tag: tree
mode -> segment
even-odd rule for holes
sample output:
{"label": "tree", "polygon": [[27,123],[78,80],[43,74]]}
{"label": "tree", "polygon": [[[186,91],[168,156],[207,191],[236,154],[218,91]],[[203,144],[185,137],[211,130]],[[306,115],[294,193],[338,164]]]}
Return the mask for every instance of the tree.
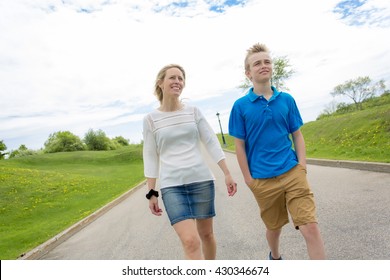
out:
{"label": "tree", "polygon": [[95,151],[105,150],[116,149],[110,139],[106,136],[105,132],[101,130],[100,129],[95,132],[93,129],[89,129],[89,131],[85,134],[84,139],[84,141],[89,151],[90,150],[97,150]]}
{"label": "tree", "polygon": [[9,154],[9,158],[12,158],[21,157],[33,155],[38,153],[37,151],[31,150],[26,147],[27,146],[23,144],[19,146],[18,150],[12,150]]}
{"label": "tree", "polygon": [[7,150],[7,147],[3,140],[0,140],[0,160],[3,159],[4,159],[4,158],[7,153],[6,153],[1,152]]}
{"label": "tree", "polygon": [[277,57],[274,61],[273,73],[272,78],[272,83],[277,89],[284,90],[288,90],[288,89],[285,85],[285,80],[289,79],[295,72],[291,67],[289,60],[286,55],[281,57]]}
{"label": "tree", "polygon": [[119,144],[121,146],[128,146],[129,144],[129,140],[124,138],[123,136],[118,136],[114,138],[113,137],[112,141]]}
{"label": "tree", "polygon": [[85,150],[85,147],[83,143],[79,137],[68,131],[60,131],[50,134],[48,139],[44,144],[45,147],[44,150],[46,153],[65,152],[78,151]]}
{"label": "tree", "polygon": [[357,109],[359,110],[363,109],[362,106],[362,102],[377,95],[384,93],[386,89],[386,87],[383,80],[373,83],[369,77],[365,76],[366,77],[359,77],[353,80],[353,79],[347,81],[342,84],[336,86],[331,93],[332,97],[339,96],[345,96],[352,99]]}
{"label": "tree", "polygon": [[327,105],[326,105],[324,109],[321,113],[317,118],[317,120],[318,120],[327,116],[331,116],[330,115],[336,112],[338,104],[337,103],[335,100],[333,100]]}
{"label": "tree", "polygon": [[19,150],[21,151],[25,151],[29,149],[27,148],[26,145],[23,144],[19,146]]}
{"label": "tree", "polygon": [[[285,80],[289,79],[295,72],[291,67],[289,60],[286,56],[282,56],[280,57],[275,57],[273,60],[273,72],[272,76],[271,83],[274,86],[279,90],[288,90],[288,89],[285,85]],[[241,89],[245,91],[252,86],[252,82],[246,77],[242,84],[237,87]]]}

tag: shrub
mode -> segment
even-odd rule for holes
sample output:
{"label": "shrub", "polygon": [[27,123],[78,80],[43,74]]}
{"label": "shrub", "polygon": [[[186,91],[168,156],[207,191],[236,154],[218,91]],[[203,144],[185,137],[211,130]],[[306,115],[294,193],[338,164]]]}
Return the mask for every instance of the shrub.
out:
{"label": "shrub", "polygon": [[84,139],[84,141],[89,151],[90,150],[98,151],[107,150],[112,150],[116,149],[115,144],[106,136],[105,132],[100,129],[96,131],[95,132],[92,128],[85,134]]}
{"label": "shrub", "polygon": [[44,152],[49,153],[61,152],[65,152],[78,151],[85,150],[85,146],[79,137],[75,135],[68,131],[60,131],[50,134],[48,140],[44,143],[45,149],[44,147]]}

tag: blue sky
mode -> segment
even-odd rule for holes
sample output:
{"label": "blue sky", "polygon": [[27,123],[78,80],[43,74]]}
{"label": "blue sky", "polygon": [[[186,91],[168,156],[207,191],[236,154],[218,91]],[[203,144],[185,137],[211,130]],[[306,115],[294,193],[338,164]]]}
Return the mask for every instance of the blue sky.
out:
{"label": "blue sky", "polygon": [[221,122],[225,133],[232,103],[243,94],[237,87],[244,78],[243,65],[246,50],[256,42],[266,43],[274,55],[288,57],[296,73],[287,83],[290,93],[295,97],[305,122],[313,121],[332,100],[330,93],[335,86],[347,80],[368,75],[374,80],[384,79],[390,89],[390,43],[390,3],[386,0],[349,1],[273,0],[235,0],[222,1],[200,0],[178,1],[161,0],[99,0],[0,0],[0,94],[2,108],[0,112],[0,139],[4,141],[10,151],[23,144],[32,149],[42,148],[50,133],[68,130],[82,138],[89,129],[102,129],[109,137],[122,136],[135,143],[142,139],[142,117],[159,105],[153,95],[154,79],[159,69],[169,63],[180,63],[187,70],[187,86],[182,93],[186,103],[197,105],[203,112],[217,133],[219,128],[216,112],[220,113]]}
{"label": "blue sky", "polygon": [[374,27],[390,28],[390,14],[388,8],[386,6],[384,1],[380,1],[384,4],[382,6],[379,1],[372,2],[367,0],[361,1],[351,0],[353,1],[342,1],[337,4],[333,10],[335,13],[340,15],[342,20],[347,24],[353,26],[364,26],[366,25]]}

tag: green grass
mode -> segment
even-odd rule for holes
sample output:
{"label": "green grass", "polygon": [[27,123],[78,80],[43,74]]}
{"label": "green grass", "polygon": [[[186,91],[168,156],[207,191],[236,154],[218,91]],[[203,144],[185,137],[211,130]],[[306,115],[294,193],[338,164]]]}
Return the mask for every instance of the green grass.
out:
{"label": "green grass", "polygon": [[351,160],[377,162],[390,162],[390,110],[389,106],[382,106],[377,108],[371,108],[366,110],[354,112],[346,115],[338,115],[309,123],[303,126],[302,131],[305,137],[308,157],[328,159]]}
{"label": "green grass", "polygon": [[[323,117],[316,121],[306,123],[301,129],[305,139],[308,158],[344,160],[349,160],[390,163],[390,95],[388,94],[375,98],[363,103],[364,110],[349,112],[351,113],[335,113],[329,116]],[[224,135],[227,144],[226,149],[234,152],[234,141],[230,135]],[[219,133],[218,137],[222,143],[221,136]]]}
{"label": "green grass", "polygon": [[142,145],[133,145],[129,147],[113,151],[91,152],[93,151],[65,153],[45,154],[0,161],[0,259],[16,259],[22,254],[36,247],[119,196],[129,190],[143,180]]}

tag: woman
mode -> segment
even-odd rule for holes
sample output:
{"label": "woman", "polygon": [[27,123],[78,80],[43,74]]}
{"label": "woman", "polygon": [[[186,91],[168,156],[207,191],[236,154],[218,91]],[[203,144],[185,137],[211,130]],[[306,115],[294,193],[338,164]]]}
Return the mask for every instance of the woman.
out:
{"label": "woman", "polygon": [[149,200],[149,208],[154,215],[161,216],[162,212],[158,202],[158,191],[156,191],[156,182],[158,177],[163,202],[172,226],[181,240],[186,259],[216,259],[216,243],[213,231],[213,218],[215,214],[214,203],[215,195],[213,175],[202,157],[201,148],[202,142],[213,160],[217,162],[225,176],[225,181],[229,195],[233,196],[236,192],[236,184],[231,176],[225,161],[225,156],[215,134],[198,108],[184,104],[179,99],[185,84],[185,70],[179,65],[171,64],[162,68],[158,73],[155,84],[155,93],[160,103],[160,107],[152,112],[145,116],[143,126],[144,148],[143,152],[144,160],[144,170],[149,192],[146,196]]}

